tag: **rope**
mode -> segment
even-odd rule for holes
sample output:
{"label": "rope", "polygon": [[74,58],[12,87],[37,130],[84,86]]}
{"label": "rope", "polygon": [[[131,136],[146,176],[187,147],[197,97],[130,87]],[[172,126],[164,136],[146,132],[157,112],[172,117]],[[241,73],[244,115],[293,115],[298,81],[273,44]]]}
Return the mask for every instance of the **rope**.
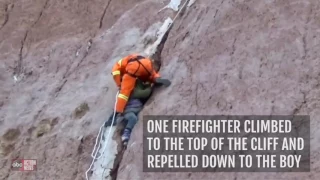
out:
{"label": "rope", "polygon": [[182,11],[182,9],[183,11],[185,7],[189,2],[191,0],[186,0],[185,2],[180,9],[174,18],[171,25],[168,27],[171,27],[172,26],[174,22],[180,14]]}
{"label": "rope", "polygon": [[[106,142],[101,154],[98,158],[96,158],[97,154],[98,154],[99,150],[103,135],[103,133],[101,133],[102,128],[103,128],[105,123],[103,123],[99,130],[99,132],[96,138],[96,140],[94,148],[91,154],[91,157],[93,157],[92,164],[91,162],[90,166],[86,172],[86,180],[89,180],[88,176],[88,172],[91,170],[92,166],[93,165],[95,160],[100,159],[104,153],[105,149],[106,148],[109,141],[109,137],[111,133],[111,129],[113,125],[115,118],[116,111],[117,99],[119,92],[118,90],[116,97],[116,101],[115,102],[113,116],[112,121],[107,138],[106,137]],[[96,148],[100,134],[101,134],[101,136],[97,150]],[[96,153],[93,152],[96,150]]]}
{"label": "rope", "polygon": [[[92,154],[91,152],[91,157],[93,158],[92,162],[89,168],[86,172],[86,179],[89,180],[88,177],[88,173],[91,169],[93,164],[96,159],[100,159],[104,153],[106,147],[108,143],[109,137],[111,133],[111,129],[110,127],[108,135],[106,139],[106,143],[102,151],[101,155],[97,158],[96,157],[97,153],[99,152],[98,149],[99,150],[103,135],[101,132],[101,131],[104,126],[104,122],[103,125],[100,127],[99,132],[97,136],[94,148]],[[191,0],[186,0],[185,2],[180,9],[174,18],[172,22],[169,26],[168,29],[170,29],[173,25],[175,21],[185,7],[188,3]],[[112,121],[111,127],[112,127],[115,119],[115,115],[116,111],[115,111],[117,103],[117,97],[119,93],[119,91],[118,90],[116,97],[116,101],[114,107],[114,111]],[[98,137],[99,139],[100,133],[101,135],[99,143],[96,153],[93,152],[96,150],[96,146],[98,142]]]}

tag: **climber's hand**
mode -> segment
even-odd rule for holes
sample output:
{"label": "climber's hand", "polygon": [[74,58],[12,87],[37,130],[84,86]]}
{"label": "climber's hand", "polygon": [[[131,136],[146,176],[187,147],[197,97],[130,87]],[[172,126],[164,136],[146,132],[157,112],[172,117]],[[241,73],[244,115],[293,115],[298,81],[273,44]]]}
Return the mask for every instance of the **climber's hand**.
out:
{"label": "climber's hand", "polygon": [[124,118],[123,114],[121,113],[116,113],[115,120],[117,123],[117,124],[121,122]]}
{"label": "climber's hand", "polygon": [[[117,113],[116,112],[115,117],[114,114],[113,112],[105,123],[104,126],[106,127],[111,126],[113,120],[113,126],[117,125],[118,123],[118,122],[122,121],[123,116],[122,115],[121,113]],[[112,118],[114,117],[114,119]]]}
{"label": "climber's hand", "polygon": [[124,115],[122,113],[116,112],[115,117],[116,118],[122,117]]}
{"label": "climber's hand", "polygon": [[155,84],[158,85],[165,85],[163,86],[167,87],[171,85],[171,81],[170,80],[161,78],[157,78],[155,81]]}

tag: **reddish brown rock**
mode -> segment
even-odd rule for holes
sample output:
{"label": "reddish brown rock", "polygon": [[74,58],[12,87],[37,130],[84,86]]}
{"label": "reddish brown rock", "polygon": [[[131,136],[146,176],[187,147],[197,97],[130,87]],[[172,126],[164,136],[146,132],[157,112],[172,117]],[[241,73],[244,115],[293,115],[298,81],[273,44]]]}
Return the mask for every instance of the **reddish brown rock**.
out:
{"label": "reddish brown rock", "polygon": [[311,173],[142,173],[142,122],[137,123],[127,150],[124,155],[118,173],[118,179],[124,180],[135,179],[227,179],[233,180],[246,179],[318,179],[319,171],[320,147],[318,141],[320,123],[317,119],[320,112],[316,107],[320,106],[320,101],[316,100],[320,92],[319,87],[319,46],[318,42],[320,37],[317,31],[320,26],[320,22],[316,20],[319,16],[319,1],[261,1],[228,0],[208,1],[196,1],[194,5],[188,9],[182,18],[177,20],[173,28],[162,52],[162,64],[161,73],[165,76],[172,78],[172,86],[157,93],[145,108],[141,115],[182,114],[192,115],[197,114],[213,115],[218,114],[237,114],[241,115],[252,114],[260,115],[273,114],[285,115],[289,114],[311,114]]}
{"label": "reddish brown rock", "polygon": [[[14,144],[1,144],[3,153],[0,154],[0,179],[73,179],[82,180],[91,161],[91,153],[99,127],[111,113],[116,90],[110,74],[111,65],[121,57],[133,51],[141,51],[153,36],[144,33],[156,23],[164,21],[166,17],[173,17],[175,13],[168,9],[157,13],[166,4],[161,1],[113,1],[109,0],[79,1],[28,0],[24,1],[4,0],[0,4],[0,136],[4,135],[8,129],[16,129],[19,125],[20,135],[15,140]],[[211,0],[197,1],[180,17],[176,21],[162,52],[162,63],[161,72],[163,76],[172,78],[172,86],[158,91],[148,103],[141,115],[156,114],[311,114],[311,173],[209,173],[176,173],[170,174],[142,173],[142,125],[141,120],[135,128],[128,148],[124,155],[116,179],[238,179],[318,179],[320,163],[319,144],[317,138],[319,134],[319,80],[319,0],[297,1]],[[38,159],[38,173],[23,173],[10,171],[10,161],[14,158]],[[50,119],[50,129],[37,138],[32,137],[33,132],[42,119]],[[87,102],[90,111],[76,121],[72,119],[73,111],[83,102]]]}
{"label": "reddish brown rock", "polygon": [[[116,90],[110,72],[112,64],[121,57],[133,51],[141,51],[147,45],[150,35],[146,34],[148,29],[166,18],[166,14],[156,15],[156,11],[162,7],[162,3],[155,1],[131,1],[123,4],[124,1],[69,1],[57,2],[49,0],[8,1],[1,2],[0,35],[0,56],[2,64],[0,66],[0,103],[0,136],[4,135],[9,129],[16,129],[19,125],[20,135],[12,142],[1,142],[1,148],[0,159],[6,160],[1,162],[0,179],[85,179],[85,173],[91,162],[91,153],[99,128],[110,114],[113,107]],[[21,173],[10,170],[10,161],[15,158],[38,159],[38,168],[36,173]],[[73,118],[73,112],[82,102],[86,102],[90,110],[78,117],[76,122]]]}

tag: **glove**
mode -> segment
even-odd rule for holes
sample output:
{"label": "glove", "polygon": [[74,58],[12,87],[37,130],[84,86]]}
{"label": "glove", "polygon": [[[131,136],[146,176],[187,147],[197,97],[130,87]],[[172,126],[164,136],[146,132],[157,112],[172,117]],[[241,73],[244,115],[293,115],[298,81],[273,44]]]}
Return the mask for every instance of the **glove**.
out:
{"label": "glove", "polygon": [[157,85],[165,85],[163,86],[167,87],[171,85],[171,81],[167,79],[160,78],[156,78],[155,83]]}

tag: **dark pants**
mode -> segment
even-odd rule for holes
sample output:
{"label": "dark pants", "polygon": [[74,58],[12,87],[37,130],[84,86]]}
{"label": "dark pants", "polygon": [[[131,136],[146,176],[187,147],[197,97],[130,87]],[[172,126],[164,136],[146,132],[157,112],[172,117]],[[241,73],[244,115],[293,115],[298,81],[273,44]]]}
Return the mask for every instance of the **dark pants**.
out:
{"label": "dark pants", "polygon": [[[138,119],[138,115],[139,113],[142,109],[142,107],[134,107],[129,108],[125,108],[123,115],[125,124],[126,122],[126,127],[124,128],[132,130],[136,123],[137,123]],[[105,124],[105,126],[111,126],[113,116],[113,112]],[[113,124],[115,126],[117,124],[117,120],[116,118]]]}
{"label": "dark pants", "polygon": [[124,112],[124,120],[127,124],[126,125],[126,129],[128,129],[132,130],[136,123],[137,123],[138,119],[138,115],[139,113],[142,109],[142,107],[138,107],[134,108],[126,108]]}

